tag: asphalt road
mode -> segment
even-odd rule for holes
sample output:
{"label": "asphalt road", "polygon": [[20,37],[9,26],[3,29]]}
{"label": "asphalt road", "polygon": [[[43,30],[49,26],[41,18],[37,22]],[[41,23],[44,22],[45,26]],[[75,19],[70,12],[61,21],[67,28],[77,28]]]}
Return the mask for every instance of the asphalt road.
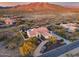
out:
{"label": "asphalt road", "polygon": [[78,47],[79,47],[79,41],[78,41],[71,43],[72,44],[62,46],[56,49],[52,50],[49,51],[40,56],[41,57],[57,57],[65,53]]}

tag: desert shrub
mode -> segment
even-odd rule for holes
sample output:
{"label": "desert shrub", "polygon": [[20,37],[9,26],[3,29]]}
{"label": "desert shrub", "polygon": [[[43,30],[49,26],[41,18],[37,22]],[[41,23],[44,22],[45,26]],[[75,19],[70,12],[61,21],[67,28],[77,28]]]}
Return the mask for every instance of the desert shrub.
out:
{"label": "desert shrub", "polygon": [[36,42],[37,44],[36,40],[37,42],[37,38],[35,37],[31,37],[33,38],[28,38],[29,40],[23,42],[21,46],[19,48],[20,53],[23,57],[24,56],[32,55],[37,46]]}

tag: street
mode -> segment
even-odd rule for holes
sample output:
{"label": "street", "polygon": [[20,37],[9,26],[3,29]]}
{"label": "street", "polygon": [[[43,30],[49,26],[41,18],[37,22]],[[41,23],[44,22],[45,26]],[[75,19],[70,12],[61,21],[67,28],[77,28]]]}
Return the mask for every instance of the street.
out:
{"label": "street", "polygon": [[40,56],[41,57],[57,57],[63,54],[76,48],[79,47],[79,40],[77,41],[76,41],[68,45],[65,45],[60,47],[53,50],[51,50],[47,52]]}

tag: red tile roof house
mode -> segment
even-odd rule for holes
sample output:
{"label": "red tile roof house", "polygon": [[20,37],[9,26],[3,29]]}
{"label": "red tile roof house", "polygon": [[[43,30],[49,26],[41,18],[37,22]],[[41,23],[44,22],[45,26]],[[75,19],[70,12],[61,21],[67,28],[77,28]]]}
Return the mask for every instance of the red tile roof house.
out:
{"label": "red tile roof house", "polygon": [[49,38],[49,36],[53,36],[49,33],[49,30],[45,27],[38,27],[40,28],[35,28],[27,30],[27,33],[28,37],[33,37],[38,35],[41,34],[46,38]]}
{"label": "red tile roof house", "polygon": [[12,25],[14,20],[13,20],[9,18],[4,20],[5,24],[10,25]]}

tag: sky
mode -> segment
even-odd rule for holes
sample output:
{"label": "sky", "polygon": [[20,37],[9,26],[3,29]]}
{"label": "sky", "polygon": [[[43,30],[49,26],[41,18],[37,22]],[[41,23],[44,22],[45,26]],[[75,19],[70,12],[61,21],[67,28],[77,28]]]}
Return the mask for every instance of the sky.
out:
{"label": "sky", "polygon": [[[65,6],[70,7],[68,6],[79,7],[79,2],[51,2],[51,4],[55,4]],[[19,5],[25,4],[29,4],[29,2],[0,2],[0,6],[13,6],[18,5],[21,4]]]}

